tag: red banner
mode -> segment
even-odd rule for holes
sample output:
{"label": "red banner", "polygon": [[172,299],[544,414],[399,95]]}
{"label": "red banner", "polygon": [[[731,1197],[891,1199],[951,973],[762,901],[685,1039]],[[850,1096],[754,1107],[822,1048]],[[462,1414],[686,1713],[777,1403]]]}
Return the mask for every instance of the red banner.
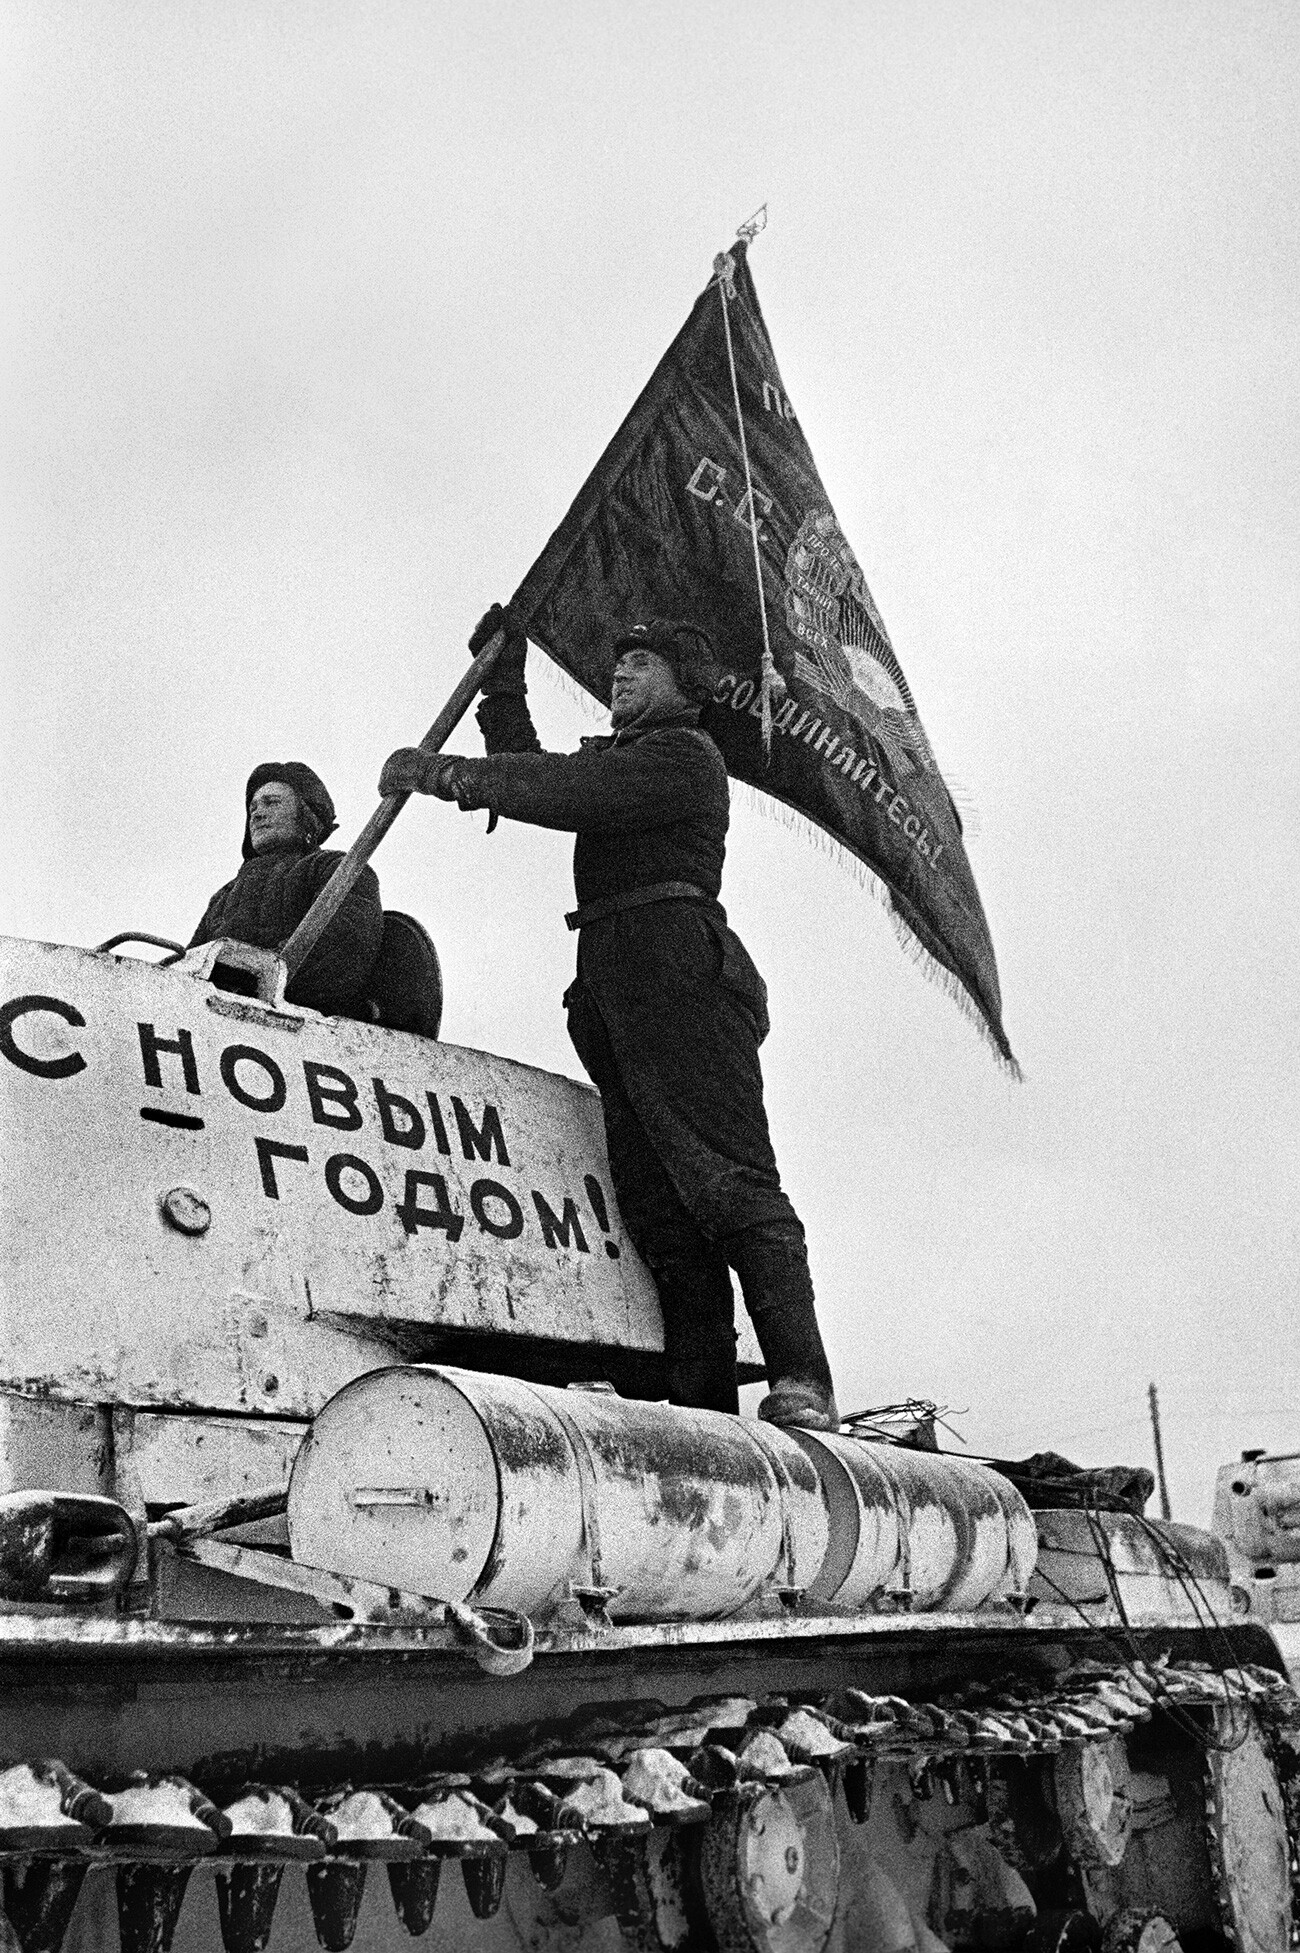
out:
{"label": "red banner", "polygon": [[[880,878],[896,918],[958,1001],[966,1004],[1006,1065],[1015,1066],[1005,1034],[994,951],[952,799],[934,761],[913,697],[858,562],[836,519],[776,363],[741,243],[728,254],[512,602],[531,638],[591,693],[608,703],[616,632],[651,615],[688,618],[710,632],[723,670],[703,720],[734,776],[777,798],[821,827]],[[761,671],[764,625],[788,695],[774,710],[769,753],[761,737]],[[756,519],[763,597],[761,608],[752,534]],[[737,392],[744,429],[750,490],[736,409]]]}

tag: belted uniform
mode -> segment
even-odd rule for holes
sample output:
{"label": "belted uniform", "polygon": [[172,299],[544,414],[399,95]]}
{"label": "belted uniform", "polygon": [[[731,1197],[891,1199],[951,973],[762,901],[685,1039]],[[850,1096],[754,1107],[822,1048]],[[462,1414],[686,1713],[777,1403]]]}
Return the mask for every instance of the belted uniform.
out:
{"label": "belted uniform", "polygon": [[670,1397],[674,1402],[737,1409],[731,1267],[736,1269],[771,1374],[828,1374],[817,1331],[803,1228],[780,1182],[764,1106],[758,1049],[768,1030],[766,987],[718,901],[729,816],[728,778],[722,757],[691,708],[676,718],[586,741],[574,755],[542,753],[524,698],[508,694],[484,697],[478,712],[489,756],[455,763],[472,802],[502,816],[575,833],[577,973],[564,998],[572,1042],[602,1098],[612,1177],[627,1231],[656,1278],[664,1314]]}

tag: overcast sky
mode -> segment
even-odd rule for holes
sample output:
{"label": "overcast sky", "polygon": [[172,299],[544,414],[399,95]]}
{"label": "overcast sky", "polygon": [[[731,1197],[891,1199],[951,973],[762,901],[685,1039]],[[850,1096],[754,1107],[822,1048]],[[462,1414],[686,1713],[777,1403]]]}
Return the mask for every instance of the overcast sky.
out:
{"label": "overcast sky", "polygon": [[[897,946],[886,916],[842,867],[737,791],[724,896],[773,993],[766,1073],[776,1149],[806,1227],[842,1408],[933,1396],[975,1449],[1150,1463],[1146,1384],[1160,1384],[1176,1515],[1206,1519],[1215,1465],[1249,1443],[1300,1449],[1297,840],[1300,836],[1298,273],[1300,13],[1291,0],[567,1],[566,5],[6,0],[3,23],[5,746],[3,931],[88,946],[128,925],[183,938],[237,862],[245,775],[264,757],[303,757],[329,781],[349,841],[372,808],[382,757],[421,735],[460,673],[474,619],[521,580],[743,219],[766,199],[771,219],[750,260],[785,383],[958,798],[999,957],[1007,1029],[1027,1076],[1018,1088]],[[448,1038],[573,1072],[559,1001],[573,964],[567,840],[416,802],[376,858],[386,902],[424,917],[444,959]],[[531,693],[545,740],[566,747],[599,722],[534,652]]]}

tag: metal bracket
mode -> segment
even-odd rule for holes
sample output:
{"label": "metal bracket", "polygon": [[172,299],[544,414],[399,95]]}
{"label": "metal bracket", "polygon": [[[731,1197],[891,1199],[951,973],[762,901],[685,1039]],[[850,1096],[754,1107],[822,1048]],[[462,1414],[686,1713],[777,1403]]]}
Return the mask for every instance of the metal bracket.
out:
{"label": "metal bracket", "polygon": [[425,1508],[448,1503],[448,1493],[435,1488],[414,1486],[358,1486],[351,1491],[351,1502],[354,1508],[361,1510],[383,1507],[400,1507]]}
{"label": "metal bracket", "polygon": [[613,1623],[608,1613],[607,1604],[620,1590],[616,1588],[589,1586],[570,1582],[568,1586],[569,1599],[576,1601],[589,1621],[599,1626],[612,1629]]}
{"label": "metal bracket", "polygon": [[602,1597],[602,1602],[617,1590],[605,1588],[601,1536],[598,1508],[598,1486],[594,1466],[585,1436],[568,1412],[552,1399],[550,1408],[564,1430],[574,1456],[578,1474],[584,1544],[589,1565],[590,1580],[580,1587],[571,1586],[570,1592],[579,1600],[583,1591]]}
{"label": "metal bracket", "polygon": [[502,1676],[518,1673],[532,1662],[535,1633],[528,1617],[506,1609],[478,1609],[307,1566],[257,1549],[227,1544],[207,1537],[188,1536],[170,1547],[178,1556],[231,1575],[312,1598],[325,1608],[357,1622],[446,1628],[456,1648],[468,1651],[487,1673]]}
{"label": "metal bracket", "polygon": [[226,1543],[208,1537],[189,1535],[174,1542],[177,1555],[220,1572],[316,1600],[324,1608],[344,1618],[370,1623],[419,1622],[431,1626],[445,1623],[446,1603],[374,1582],[339,1575],[254,1548]]}
{"label": "metal bracket", "polygon": [[216,939],[189,950],[174,967],[176,973],[211,983],[218,965],[246,976],[251,981],[249,990],[219,993],[233,1000],[254,1001],[273,1009],[284,1009],[284,992],[287,976],[284,963],[275,951],[228,939]]}

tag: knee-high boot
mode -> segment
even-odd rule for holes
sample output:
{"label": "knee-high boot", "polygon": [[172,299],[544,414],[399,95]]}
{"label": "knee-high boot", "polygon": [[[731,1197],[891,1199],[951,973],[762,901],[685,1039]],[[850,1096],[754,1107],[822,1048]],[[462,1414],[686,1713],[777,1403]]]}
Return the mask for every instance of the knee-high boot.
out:
{"label": "knee-high boot", "polygon": [[770,1392],[760,1405],[758,1415],[776,1423],[807,1424],[818,1429],[838,1426],[831,1373],[817,1322],[813,1288],[802,1234],[784,1228],[756,1228],[728,1238],[724,1246],[732,1265],[736,1268],[767,1371]]}
{"label": "knee-high boot", "polygon": [[729,1268],[717,1255],[658,1257],[651,1265],[663,1312],[670,1404],[737,1413],[739,1409],[733,1299]]}

